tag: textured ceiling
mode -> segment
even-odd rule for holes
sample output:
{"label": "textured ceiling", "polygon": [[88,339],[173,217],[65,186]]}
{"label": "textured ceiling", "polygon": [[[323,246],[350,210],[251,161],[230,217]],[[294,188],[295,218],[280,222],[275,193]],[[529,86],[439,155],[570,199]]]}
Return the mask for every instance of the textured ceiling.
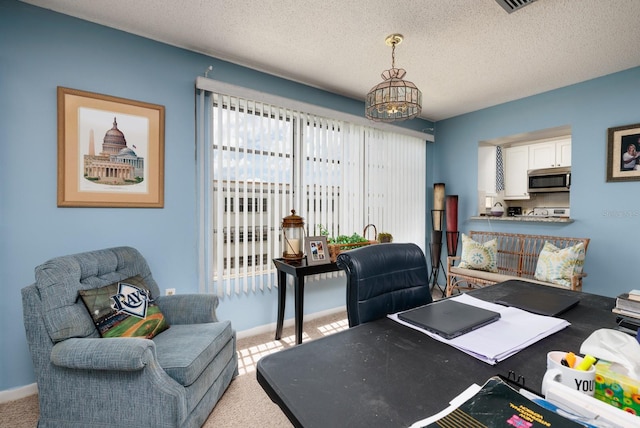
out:
{"label": "textured ceiling", "polygon": [[[28,3],[229,61],[363,101],[368,90],[381,81],[380,72],[391,67],[391,49],[383,42],[390,33],[402,33],[405,39],[396,49],[396,66],[407,70],[406,79],[414,82],[423,93],[423,118],[439,120],[587,80],[640,65],[640,0],[538,0],[510,14],[493,0],[115,0],[23,0]],[[215,71],[208,76],[215,78]]]}

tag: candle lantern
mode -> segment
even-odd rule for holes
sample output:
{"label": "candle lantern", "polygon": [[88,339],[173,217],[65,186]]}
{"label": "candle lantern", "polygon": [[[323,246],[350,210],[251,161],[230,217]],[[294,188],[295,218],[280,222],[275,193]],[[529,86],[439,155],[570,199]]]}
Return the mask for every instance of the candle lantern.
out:
{"label": "candle lantern", "polygon": [[300,261],[304,258],[303,253],[302,246],[304,242],[305,231],[303,218],[295,214],[295,210],[291,210],[291,215],[284,217],[282,223],[282,229],[284,241],[284,245],[283,258],[289,261]]}

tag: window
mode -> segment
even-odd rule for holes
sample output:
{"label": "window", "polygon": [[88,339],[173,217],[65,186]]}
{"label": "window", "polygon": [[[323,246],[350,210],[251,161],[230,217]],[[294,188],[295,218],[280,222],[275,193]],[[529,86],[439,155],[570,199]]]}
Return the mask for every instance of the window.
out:
{"label": "window", "polygon": [[423,138],[395,133],[247,99],[202,91],[200,98],[200,109],[203,115],[199,127],[199,140],[208,142],[198,146],[201,241],[200,245],[201,263],[206,276],[201,281],[202,288],[222,296],[253,292],[274,286],[277,282],[271,259],[282,256],[281,221],[294,210],[304,218],[308,236],[318,235],[320,224],[333,235],[362,233],[365,224],[374,223],[380,231],[391,232],[397,242],[414,242],[423,247],[425,240],[425,184],[426,144]]}

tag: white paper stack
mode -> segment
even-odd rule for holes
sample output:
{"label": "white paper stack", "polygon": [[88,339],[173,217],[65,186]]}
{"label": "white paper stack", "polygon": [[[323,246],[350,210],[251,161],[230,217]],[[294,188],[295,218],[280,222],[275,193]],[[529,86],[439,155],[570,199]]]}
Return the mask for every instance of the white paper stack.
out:
{"label": "white paper stack", "polygon": [[517,308],[503,306],[478,299],[465,294],[451,298],[459,302],[491,310],[501,314],[501,318],[497,321],[450,340],[445,339],[438,335],[427,331],[412,324],[400,320],[396,314],[388,315],[390,319],[426,334],[435,339],[450,345],[489,364],[494,365],[534,343],[550,335],[567,327],[571,324],[564,319],[533,314]]}

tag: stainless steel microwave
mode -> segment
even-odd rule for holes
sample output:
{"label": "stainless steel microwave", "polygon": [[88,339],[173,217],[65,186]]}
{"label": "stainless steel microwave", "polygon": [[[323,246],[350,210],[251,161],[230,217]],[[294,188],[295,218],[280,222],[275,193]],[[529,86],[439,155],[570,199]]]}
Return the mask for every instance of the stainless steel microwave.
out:
{"label": "stainless steel microwave", "polygon": [[570,190],[571,180],[571,171],[570,167],[559,167],[555,168],[535,169],[528,171],[528,193],[567,192]]}

